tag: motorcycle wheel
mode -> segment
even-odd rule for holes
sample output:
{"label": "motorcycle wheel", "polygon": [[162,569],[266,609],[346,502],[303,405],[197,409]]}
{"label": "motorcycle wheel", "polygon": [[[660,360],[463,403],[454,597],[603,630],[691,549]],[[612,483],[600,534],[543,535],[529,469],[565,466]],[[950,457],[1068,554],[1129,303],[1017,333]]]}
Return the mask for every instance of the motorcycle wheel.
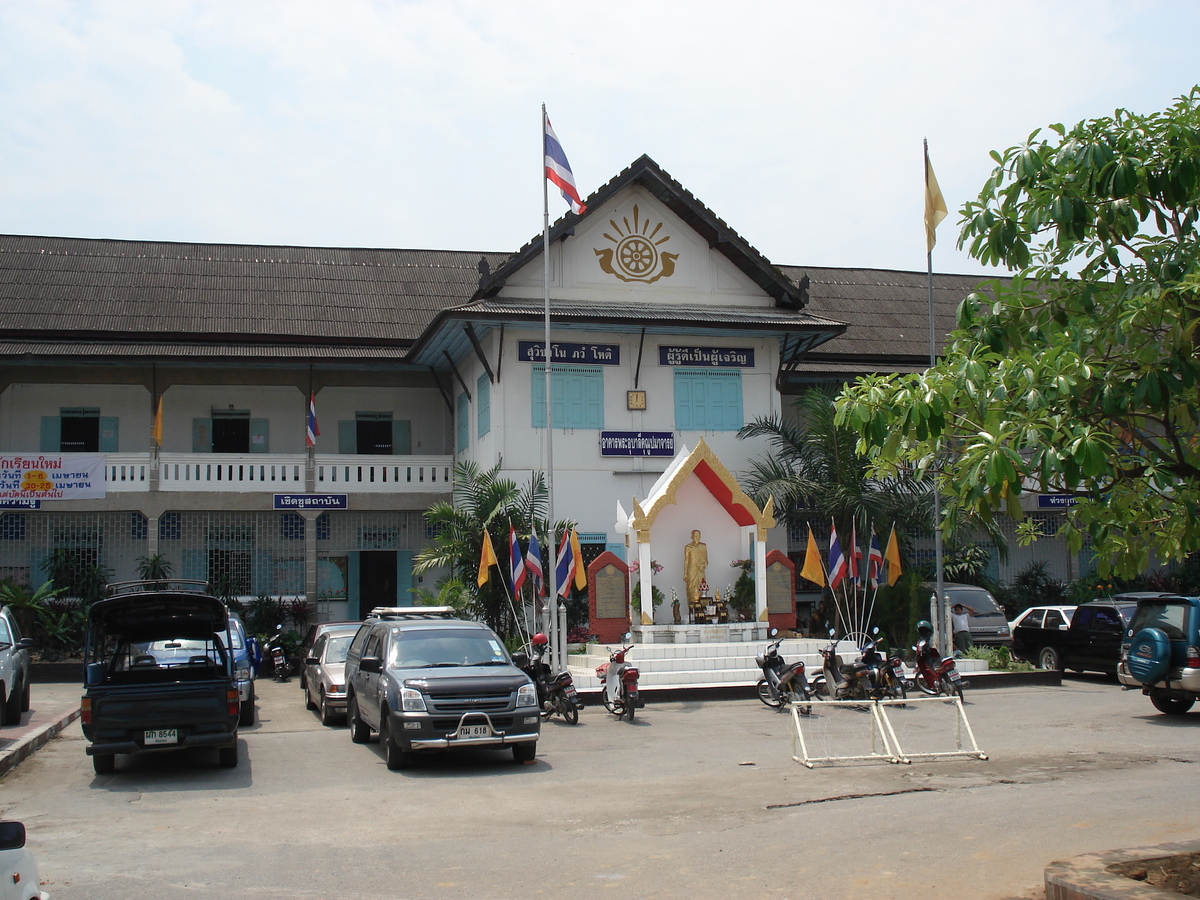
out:
{"label": "motorcycle wheel", "polygon": [[764,677],[757,682],[758,697],[762,703],[771,708],[779,708],[782,704],[782,698],[771,690],[771,686]]}
{"label": "motorcycle wheel", "polygon": [[610,699],[606,688],[602,684],[601,689],[601,698],[604,706],[608,712],[620,716],[620,712],[623,708],[620,704],[620,698],[615,701]]}
{"label": "motorcycle wheel", "polygon": [[635,711],[636,703],[631,701],[627,696],[624,699],[624,704],[623,715],[629,722],[633,722],[635,717]]}
{"label": "motorcycle wheel", "polygon": [[564,698],[560,700],[558,709],[568,724],[574,725],[578,723],[579,715],[579,711],[575,704]]}
{"label": "motorcycle wheel", "polygon": [[819,702],[828,699],[828,694],[826,682],[823,675],[817,675],[810,683],[811,697]]}
{"label": "motorcycle wheel", "polygon": [[924,693],[931,696],[936,695],[940,692],[939,688],[931,687],[923,676],[917,675],[915,678],[915,683],[919,690]]}
{"label": "motorcycle wheel", "polygon": [[956,684],[950,679],[948,675],[943,675],[941,681],[941,692],[948,696],[957,696],[960,702],[963,700],[963,694],[961,686]]}

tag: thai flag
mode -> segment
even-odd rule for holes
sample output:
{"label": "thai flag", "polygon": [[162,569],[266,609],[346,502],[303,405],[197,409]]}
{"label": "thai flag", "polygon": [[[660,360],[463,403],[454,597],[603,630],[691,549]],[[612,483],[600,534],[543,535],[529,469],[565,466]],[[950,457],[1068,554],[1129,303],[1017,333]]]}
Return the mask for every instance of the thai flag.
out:
{"label": "thai flag", "polygon": [[883,570],[884,562],[882,552],[877,537],[872,530],[867,563],[867,574],[869,585],[872,589],[877,589],[879,585],[879,578]]}
{"label": "thai flag", "polygon": [[307,418],[305,439],[307,447],[315,447],[315,438],[320,435],[319,427],[317,421],[315,409],[315,393],[310,393],[310,399]]}
{"label": "thai flag", "polygon": [[522,556],[515,530],[510,522],[509,548],[510,552],[510,578],[514,595],[519,593],[524,583],[527,574],[524,560]]}
{"label": "thai flag", "polygon": [[563,196],[568,202],[573,213],[580,215],[586,211],[586,207],[582,202],[575,184],[573,173],[564,151],[553,130],[548,116],[544,116],[544,146],[545,170],[547,179],[559,188]]}
{"label": "thai flag", "polygon": [[831,590],[835,589],[840,582],[845,579],[848,573],[848,565],[847,558],[843,555],[837,535],[835,526],[831,522],[831,532],[828,569],[829,575],[829,586]]}
{"label": "thai flag", "polygon": [[556,572],[556,582],[559,595],[564,598],[569,596],[576,569],[576,561],[570,545],[570,531],[565,531],[559,550]]}
{"label": "thai flag", "polygon": [[525,566],[532,577],[536,595],[540,596],[544,595],[543,580],[543,568],[536,533],[532,533],[525,558]]}
{"label": "thai flag", "polygon": [[857,543],[856,528],[856,523],[852,523],[852,534],[851,551],[849,559],[849,569],[851,581],[857,585],[860,581],[860,574],[866,574],[861,571],[862,550]]}

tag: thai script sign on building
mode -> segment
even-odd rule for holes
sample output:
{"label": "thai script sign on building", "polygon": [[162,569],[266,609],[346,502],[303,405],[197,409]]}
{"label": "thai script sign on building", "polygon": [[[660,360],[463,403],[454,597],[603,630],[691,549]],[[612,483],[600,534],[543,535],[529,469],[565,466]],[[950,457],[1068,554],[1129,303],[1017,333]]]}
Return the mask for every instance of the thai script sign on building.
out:
{"label": "thai script sign on building", "polygon": [[672,346],[659,345],[659,364],[663,366],[732,367],[745,368],[753,368],[754,364],[754,348],[699,347]]}
{"label": "thai script sign on building", "polygon": [[1040,494],[1037,499],[1039,509],[1063,509],[1073,506],[1079,501],[1079,497],[1072,495],[1052,495]]}
{"label": "thai script sign on building", "polygon": [[273,509],[348,509],[348,494],[273,494]]}
{"label": "thai script sign on building", "polygon": [[101,455],[72,455],[40,454],[36,455],[0,455],[0,500],[96,499],[106,497],[106,480],[105,457]]}
{"label": "thai script sign on building", "polygon": [[600,436],[600,450],[602,456],[653,457],[674,457],[674,432],[629,432],[601,431]]}
{"label": "thai script sign on building", "polygon": [[[551,342],[551,363],[565,363],[585,365],[620,365],[620,344],[592,344]],[[545,342],[527,341],[518,341],[518,357],[520,361],[540,363],[545,361]]]}

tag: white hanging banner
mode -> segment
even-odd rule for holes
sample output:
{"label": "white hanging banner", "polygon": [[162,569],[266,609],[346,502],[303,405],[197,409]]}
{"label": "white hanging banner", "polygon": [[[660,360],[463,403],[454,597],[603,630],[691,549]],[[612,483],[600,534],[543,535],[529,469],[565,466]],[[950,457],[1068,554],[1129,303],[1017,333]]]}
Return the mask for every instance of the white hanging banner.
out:
{"label": "white hanging banner", "polygon": [[39,500],[104,498],[106,494],[106,478],[105,459],[104,455],[41,454],[37,455],[0,455],[0,500],[22,499]]}

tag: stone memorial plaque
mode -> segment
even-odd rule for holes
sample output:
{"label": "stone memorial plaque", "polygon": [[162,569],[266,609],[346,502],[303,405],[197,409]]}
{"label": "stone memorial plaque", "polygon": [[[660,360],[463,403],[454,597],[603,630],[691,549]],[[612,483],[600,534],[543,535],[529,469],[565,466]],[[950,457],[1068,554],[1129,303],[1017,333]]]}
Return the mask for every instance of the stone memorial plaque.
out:
{"label": "stone memorial plaque", "polygon": [[793,583],[793,573],[788,567],[779,562],[773,562],[767,566],[766,585],[766,597],[768,614],[791,614],[794,610]]}
{"label": "stone memorial plaque", "polygon": [[595,573],[590,588],[594,593],[596,614],[598,618],[626,618],[626,577],[616,566],[608,565]]}

